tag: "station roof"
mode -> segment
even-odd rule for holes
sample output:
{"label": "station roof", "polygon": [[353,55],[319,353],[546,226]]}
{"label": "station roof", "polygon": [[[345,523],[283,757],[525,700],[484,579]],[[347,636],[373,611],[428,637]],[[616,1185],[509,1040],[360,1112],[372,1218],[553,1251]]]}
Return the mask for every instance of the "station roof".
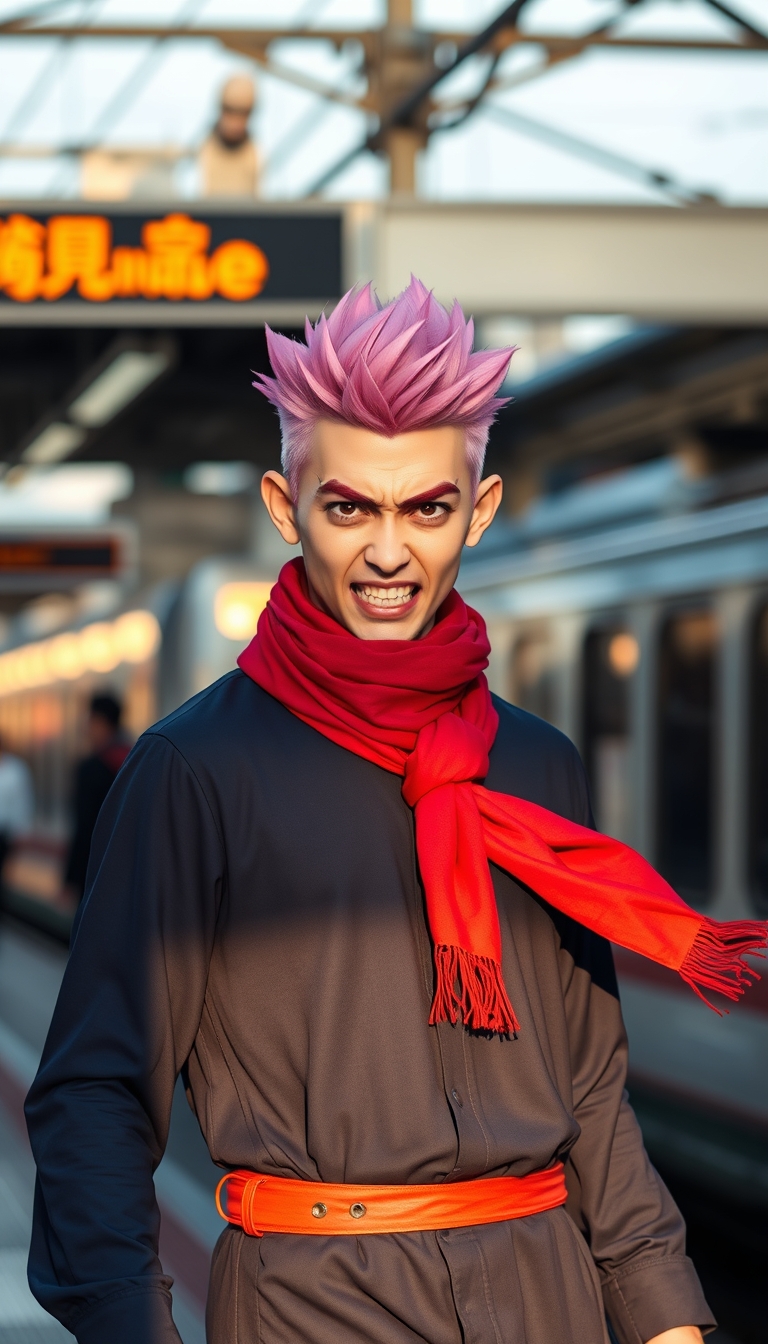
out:
{"label": "station roof", "polygon": [[192,462],[206,460],[251,460],[266,469],[279,463],[279,427],[273,408],[252,387],[253,371],[268,370],[264,328],[254,330],[182,328],[172,332],[118,335],[111,329],[0,329],[0,459],[19,462],[21,446],[34,440],[42,426],[64,423],[64,414],[83,387],[92,386],[99,371],[111,367],[125,350],[163,357],[161,372],[132,402],[103,424],[87,428],[80,447],[61,456],[81,461],[124,461],[138,474],[177,476]]}
{"label": "station roof", "polygon": [[[700,455],[699,468],[734,466],[768,453],[768,328],[641,327],[595,352],[570,359],[509,390],[515,399],[502,412],[492,432],[489,463],[509,476],[535,476],[537,488],[566,483],[578,476],[679,451]],[[103,424],[90,427],[72,457],[81,461],[124,461],[138,474],[173,479],[194,461],[251,461],[264,470],[279,461],[279,427],[273,407],[251,386],[254,372],[269,370],[264,331],[205,328],[117,335],[112,329],[21,329],[0,329],[0,456],[19,459],[18,445],[31,442],[42,425],[59,423],[77,398],[127,350],[159,359],[161,370],[131,402]]]}
{"label": "station roof", "polygon": [[[261,147],[264,195],[276,199],[301,198],[377,127],[376,83],[386,19],[411,14],[408,44],[439,78],[425,112],[431,139],[420,166],[420,193],[437,200],[613,201],[663,203],[697,200],[702,193],[728,204],[762,204],[768,199],[768,35],[764,0],[521,0],[511,6],[495,0],[258,0],[37,0],[0,0],[0,198],[77,195],[79,155],[91,148],[153,147],[167,156],[180,197],[194,195],[196,149],[214,122],[219,89],[227,76],[243,70],[256,74],[261,96],[253,125]],[[386,168],[369,145],[329,179],[322,192],[344,200],[386,195]],[[514,19],[451,73],[450,67],[467,40],[508,12]]]}
{"label": "station roof", "polygon": [[596,351],[563,362],[510,390],[515,399],[502,411],[492,433],[490,462],[509,477],[527,478],[530,491],[562,486],[588,475],[674,453],[683,454],[692,473],[738,469],[768,458],[768,328],[670,327],[646,326]]}

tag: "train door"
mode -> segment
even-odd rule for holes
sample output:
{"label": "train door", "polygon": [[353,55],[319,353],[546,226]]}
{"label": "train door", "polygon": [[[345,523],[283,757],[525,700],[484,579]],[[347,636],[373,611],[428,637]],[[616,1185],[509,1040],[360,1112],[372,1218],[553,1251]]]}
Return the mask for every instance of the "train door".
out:
{"label": "train door", "polygon": [[717,699],[716,674],[720,631],[713,611],[698,607],[671,613],[662,624],[659,647],[657,779],[657,867],[684,899],[699,907],[709,904],[714,892],[715,875]]}
{"label": "train door", "polygon": [[634,837],[631,734],[631,681],[639,663],[640,647],[636,636],[617,623],[590,629],[585,638],[583,652],[583,756],[589,779],[596,822],[601,831],[629,843]]}
{"label": "train door", "polygon": [[546,625],[538,625],[520,630],[513,645],[510,658],[509,697],[512,702],[527,711],[550,722],[555,722],[557,717],[555,650],[551,632]]}

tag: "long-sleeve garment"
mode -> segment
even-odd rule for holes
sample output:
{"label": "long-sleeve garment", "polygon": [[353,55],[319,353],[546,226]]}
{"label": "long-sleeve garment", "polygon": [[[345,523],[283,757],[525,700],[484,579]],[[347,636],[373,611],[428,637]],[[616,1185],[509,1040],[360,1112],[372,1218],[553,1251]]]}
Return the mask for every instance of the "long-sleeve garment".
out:
{"label": "long-sleeve garment", "polygon": [[[502,927],[504,977],[521,1026],[518,1038],[504,1040],[445,1024],[429,1027],[433,964],[414,846],[413,816],[401,795],[401,779],[328,741],[235,671],[145,734],[131,754],[99,815],[72,952],[27,1114],[38,1173],[30,1278],[35,1295],[85,1344],[173,1344],[169,1281],[157,1258],[158,1217],[152,1175],[166,1143],[174,1082],[183,1068],[189,1097],[215,1162],[301,1180],[360,1183],[428,1183],[528,1173],[567,1158],[568,1208],[470,1229],[393,1235],[248,1238],[240,1229],[225,1229],[214,1253],[208,1312],[209,1344],[606,1344],[605,1310],[620,1344],[638,1344],[675,1325],[714,1323],[685,1250],[683,1220],[646,1156],[625,1092],[626,1045],[609,947],[498,870],[492,870]],[[586,823],[590,808],[581,763],[567,738],[535,718],[496,700],[501,720],[486,783]]]}

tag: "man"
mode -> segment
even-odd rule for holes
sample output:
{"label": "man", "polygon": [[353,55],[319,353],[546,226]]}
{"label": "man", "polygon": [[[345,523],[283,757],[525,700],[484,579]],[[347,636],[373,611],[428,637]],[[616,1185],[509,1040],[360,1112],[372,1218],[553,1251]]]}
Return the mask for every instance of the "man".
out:
{"label": "man", "polygon": [[546,724],[488,695],[482,672],[489,652],[482,622],[453,591],[463,545],[478,543],[500,504],[501,479],[480,476],[485,443],[510,351],[472,353],[472,329],[456,306],[448,315],[417,281],[384,309],[367,290],[351,293],[298,344],[269,333],[274,377],[260,382],[281,413],[284,473],[267,472],[262,493],[276,527],[304,556],[286,567],[240,667],[143,735],[111,792],[95,830],[90,884],[27,1118],[39,1173],[29,1279],[38,1298],[85,1344],[177,1341],[157,1247],[158,1215],[151,1178],[166,1143],[174,1081],[181,1070],[213,1159],[229,1172],[219,1196],[231,1224],[214,1251],[207,1318],[210,1344],[461,1344],[607,1344],[606,1309],[619,1344],[694,1344],[714,1323],[685,1250],[682,1219],[647,1159],[623,1090],[626,1047],[608,943],[584,925],[602,926],[702,985],[737,994],[742,952],[765,941],[763,926],[715,926],[687,909],[637,855],[591,830],[584,773],[572,744]]}
{"label": "man", "polygon": [[2,875],[6,860],[14,844],[18,838],[31,830],[34,816],[34,793],[31,774],[26,762],[6,749],[4,742],[0,738],[0,887],[2,882]]}
{"label": "man", "polygon": [[202,180],[202,195],[209,197],[254,197],[258,186],[258,152],[250,133],[249,124],[256,103],[256,90],[250,76],[240,75],[228,78],[221,91],[219,116],[213,130],[201,146],[198,162]]}
{"label": "man", "polygon": [[128,755],[129,747],[119,730],[123,707],[114,695],[105,692],[96,694],[90,700],[87,728],[89,754],[79,762],[75,774],[73,831],[65,871],[65,884],[79,902],[83,896],[92,837],[98,814],[120,768]]}

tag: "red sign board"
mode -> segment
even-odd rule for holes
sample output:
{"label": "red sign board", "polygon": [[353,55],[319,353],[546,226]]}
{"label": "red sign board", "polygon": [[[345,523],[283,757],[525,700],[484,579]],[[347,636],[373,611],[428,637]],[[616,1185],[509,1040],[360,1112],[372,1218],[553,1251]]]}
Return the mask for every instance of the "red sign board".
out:
{"label": "red sign board", "polygon": [[229,239],[210,252],[211,226],[182,213],[175,213],[143,224],[140,246],[114,246],[111,219],[99,214],[61,214],[52,216],[44,223],[25,214],[11,214],[0,228],[0,285],[9,299],[24,303],[39,299],[55,301],[75,290],[80,299],[97,303],[118,299],[206,300],[215,295],[234,301],[252,300],[262,291],[269,275],[269,262],[261,247],[244,238]]}
{"label": "red sign board", "polygon": [[85,206],[77,211],[61,210],[46,216],[32,209],[0,216],[0,310],[23,305],[45,310],[62,302],[83,308],[129,302],[138,307],[173,302],[193,307],[215,300],[235,305],[259,299],[323,302],[339,297],[341,286],[341,214],[327,211],[283,213],[208,214],[203,219],[179,210],[153,217],[131,211],[89,211]]}

